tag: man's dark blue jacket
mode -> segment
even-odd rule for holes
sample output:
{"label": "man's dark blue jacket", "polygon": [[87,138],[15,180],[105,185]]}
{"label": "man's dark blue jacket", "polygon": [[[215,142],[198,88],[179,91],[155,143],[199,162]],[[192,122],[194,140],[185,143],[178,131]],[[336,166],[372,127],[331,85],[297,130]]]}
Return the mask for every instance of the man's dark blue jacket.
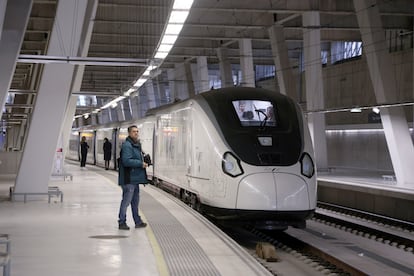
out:
{"label": "man's dark blue jacket", "polygon": [[129,136],[122,145],[121,154],[119,165],[119,172],[118,183],[119,185],[130,184],[147,184],[148,182],[146,172],[144,167],[143,169],[143,158],[142,154],[141,145],[139,142],[135,143]]}

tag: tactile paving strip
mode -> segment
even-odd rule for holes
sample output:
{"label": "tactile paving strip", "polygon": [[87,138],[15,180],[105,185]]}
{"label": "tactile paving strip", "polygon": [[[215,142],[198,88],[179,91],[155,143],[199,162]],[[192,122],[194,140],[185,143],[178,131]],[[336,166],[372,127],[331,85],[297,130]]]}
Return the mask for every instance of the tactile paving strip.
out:
{"label": "tactile paving strip", "polygon": [[149,194],[146,193],[140,197],[140,209],[142,209],[147,219],[162,250],[170,275],[188,276],[221,275],[215,267],[206,254],[190,234],[174,216],[163,206],[157,201],[152,198]]}

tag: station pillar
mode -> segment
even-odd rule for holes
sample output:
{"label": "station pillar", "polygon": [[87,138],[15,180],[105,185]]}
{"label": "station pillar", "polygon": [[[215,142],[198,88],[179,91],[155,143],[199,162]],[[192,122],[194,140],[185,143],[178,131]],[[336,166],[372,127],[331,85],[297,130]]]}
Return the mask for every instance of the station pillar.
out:
{"label": "station pillar", "polygon": [[[14,190],[17,193],[47,193],[50,174],[53,166],[53,161],[70,95],[75,74],[75,66],[70,64],[45,64],[37,95],[26,143],[22,156],[20,165],[16,179]],[[58,2],[55,21],[51,35],[47,54],[51,56],[77,56],[80,54],[78,49],[82,49],[86,38],[85,27],[92,22],[90,19],[91,2],[96,8],[96,0],[84,1],[68,0]],[[78,19],[74,25],[74,18]]]}
{"label": "station pillar", "polygon": [[[373,0],[354,0],[354,5],[363,43],[363,53],[366,58],[371,79],[376,99],[379,104],[396,102],[397,100],[395,92],[397,85],[395,75],[395,69],[392,63],[391,55],[389,54],[377,1]],[[414,160],[414,146],[409,131],[407,120],[404,111],[402,107],[380,108],[380,114],[386,140],[395,174],[397,179],[398,185],[406,187],[414,187],[414,172],[413,168]]]}
{"label": "station pillar", "polygon": [[288,54],[288,50],[284,36],[283,29],[283,25],[275,24],[268,29],[270,39],[271,43],[272,53],[275,65],[275,72],[277,79],[279,87],[281,93],[289,96],[298,102],[299,100],[297,93],[297,88],[289,58]]}
{"label": "station pillar", "polygon": [[232,76],[232,70],[230,60],[229,61],[227,51],[229,50],[225,47],[221,47],[217,49],[217,54],[219,61],[220,74],[221,84],[221,88],[229,87],[233,87],[234,85],[233,79]]}
{"label": "station pillar", "polygon": [[8,93],[12,80],[16,65],[16,61],[18,57],[24,37],[27,24],[28,23],[32,6],[33,0],[10,0],[0,5],[0,8],[5,7],[2,29],[0,29],[1,34],[0,45],[0,59],[1,63],[0,68],[0,118],[2,116]]}
{"label": "station pillar", "polygon": [[252,46],[251,39],[240,39],[239,41],[240,55],[240,63],[242,79],[241,82],[241,86],[248,87],[255,87],[255,73],[254,69],[253,60]]}
{"label": "station pillar", "polygon": [[197,78],[196,93],[204,92],[210,90],[209,83],[208,67],[207,58],[206,56],[201,56],[197,57]]}
{"label": "station pillar", "polygon": [[[307,109],[308,111],[324,109],[324,94],[322,74],[320,28],[320,21],[319,12],[313,11],[304,12],[302,16],[303,22],[303,40],[304,62],[306,85],[306,95]],[[316,164],[319,170],[326,170],[328,166],[327,157],[327,153],[325,117],[325,113],[308,113],[308,122],[311,135],[313,142],[315,152]]]}

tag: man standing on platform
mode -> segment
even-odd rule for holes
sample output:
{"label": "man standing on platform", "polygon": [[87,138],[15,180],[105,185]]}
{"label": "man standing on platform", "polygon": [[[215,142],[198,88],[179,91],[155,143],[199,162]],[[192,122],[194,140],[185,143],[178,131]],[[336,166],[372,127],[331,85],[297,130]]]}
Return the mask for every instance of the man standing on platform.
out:
{"label": "man standing on platform", "polygon": [[148,164],[143,161],[141,146],[138,137],[139,132],[137,126],[133,125],[128,128],[128,136],[122,146],[119,167],[119,176],[118,181],[123,190],[122,199],[120,206],[118,224],[120,230],[128,230],[130,229],[126,222],[126,211],[128,206],[131,205],[132,214],[135,224],[135,228],[147,227],[147,224],[141,220],[138,212],[139,198],[139,184],[147,184],[146,171]]}

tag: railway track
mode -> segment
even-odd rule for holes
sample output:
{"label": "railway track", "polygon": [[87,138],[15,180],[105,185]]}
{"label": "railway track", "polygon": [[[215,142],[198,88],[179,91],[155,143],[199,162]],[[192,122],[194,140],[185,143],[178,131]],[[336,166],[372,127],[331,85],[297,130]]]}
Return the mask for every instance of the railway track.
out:
{"label": "railway track", "polygon": [[378,273],[392,275],[414,275],[414,258],[413,254],[414,236],[413,228],[411,223],[348,209],[343,209],[338,206],[326,205],[321,204],[313,219],[309,221],[307,229],[297,229],[289,228],[286,232],[274,231],[264,231],[248,227],[244,228],[251,236],[238,234],[234,234],[234,229],[225,231],[240,244],[244,246],[252,255],[258,258],[255,252],[254,244],[258,242],[266,242],[272,244],[276,249],[277,255],[282,256],[277,263],[258,260],[274,275],[282,275],[292,274],[290,268],[287,272],[282,264],[288,262],[290,266],[295,266],[295,275],[340,275],[378,275]]}

